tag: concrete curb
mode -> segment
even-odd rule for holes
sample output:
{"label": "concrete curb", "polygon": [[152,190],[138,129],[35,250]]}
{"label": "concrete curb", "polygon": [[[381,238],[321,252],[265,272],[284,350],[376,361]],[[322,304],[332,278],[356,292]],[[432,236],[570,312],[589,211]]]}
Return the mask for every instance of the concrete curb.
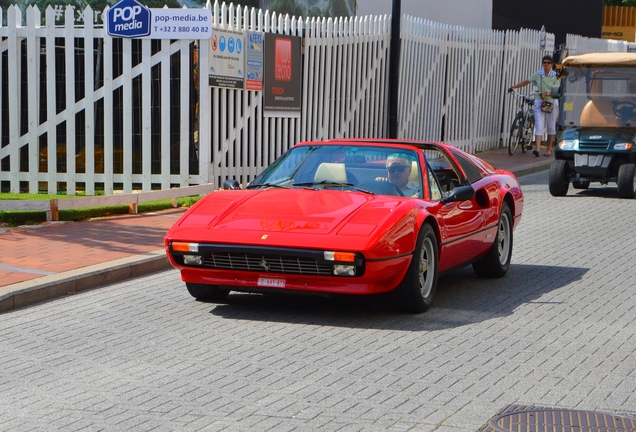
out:
{"label": "concrete curb", "polygon": [[0,313],[5,312],[48,300],[53,299],[125,280],[172,268],[164,249],[154,251],[90,266],[15,284],[0,288]]}
{"label": "concrete curb", "polygon": [[547,160],[545,160],[531,164],[525,165],[520,167],[516,167],[509,170],[517,176],[517,177],[521,177],[527,175],[533,174],[537,172],[544,171],[549,169],[554,159],[550,158]]}

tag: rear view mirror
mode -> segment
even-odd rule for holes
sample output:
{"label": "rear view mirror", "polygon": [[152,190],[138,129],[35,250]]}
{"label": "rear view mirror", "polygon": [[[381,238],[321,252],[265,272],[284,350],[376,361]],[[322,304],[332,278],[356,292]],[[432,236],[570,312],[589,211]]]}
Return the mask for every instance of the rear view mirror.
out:
{"label": "rear view mirror", "polygon": [[469,186],[460,186],[456,187],[449,192],[448,195],[443,198],[442,201],[445,204],[451,202],[465,201],[472,199],[475,195],[475,191],[472,186],[468,185]]}
{"label": "rear view mirror", "polygon": [[225,180],[222,185],[222,189],[225,190],[236,190],[240,189],[240,186],[237,180],[233,179],[229,180]]}

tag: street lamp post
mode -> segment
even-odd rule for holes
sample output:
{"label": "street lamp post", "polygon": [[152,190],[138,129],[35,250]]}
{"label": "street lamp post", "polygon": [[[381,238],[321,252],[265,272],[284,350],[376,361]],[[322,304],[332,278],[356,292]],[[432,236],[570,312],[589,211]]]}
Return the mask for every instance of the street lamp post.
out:
{"label": "street lamp post", "polygon": [[398,101],[399,79],[399,62],[401,41],[400,40],[401,4],[401,0],[392,0],[391,33],[389,68],[389,138],[397,138],[398,130]]}

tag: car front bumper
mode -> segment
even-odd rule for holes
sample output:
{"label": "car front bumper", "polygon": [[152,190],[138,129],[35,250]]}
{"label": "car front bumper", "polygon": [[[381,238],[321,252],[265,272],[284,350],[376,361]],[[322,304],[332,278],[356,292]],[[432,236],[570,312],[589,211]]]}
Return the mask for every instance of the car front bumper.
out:
{"label": "car front bumper", "polygon": [[365,274],[357,277],[300,275],[212,269],[195,267],[186,267],[179,265],[170,258],[172,265],[180,270],[182,280],[186,282],[216,285],[232,290],[245,292],[292,291],[320,293],[368,295],[388,292],[396,288],[404,277],[411,261],[412,255],[406,255],[386,260],[367,262]]}

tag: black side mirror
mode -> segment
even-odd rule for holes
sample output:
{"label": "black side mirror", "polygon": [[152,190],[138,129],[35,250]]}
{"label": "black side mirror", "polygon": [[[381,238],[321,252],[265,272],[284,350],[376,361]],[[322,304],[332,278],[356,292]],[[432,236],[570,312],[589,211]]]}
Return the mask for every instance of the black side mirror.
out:
{"label": "black side mirror", "polygon": [[551,93],[550,97],[554,99],[559,99],[561,95],[561,86],[559,85],[557,86],[552,86],[551,89]]}
{"label": "black side mirror", "polygon": [[464,201],[472,199],[475,195],[475,191],[472,186],[458,186],[451,191],[441,200],[444,204],[452,202]]}
{"label": "black side mirror", "polygon": [[233,179],[228,179],[223,182],[222,187],[223,190],[237,190],[241,189],[239,184],[237,180]]}

